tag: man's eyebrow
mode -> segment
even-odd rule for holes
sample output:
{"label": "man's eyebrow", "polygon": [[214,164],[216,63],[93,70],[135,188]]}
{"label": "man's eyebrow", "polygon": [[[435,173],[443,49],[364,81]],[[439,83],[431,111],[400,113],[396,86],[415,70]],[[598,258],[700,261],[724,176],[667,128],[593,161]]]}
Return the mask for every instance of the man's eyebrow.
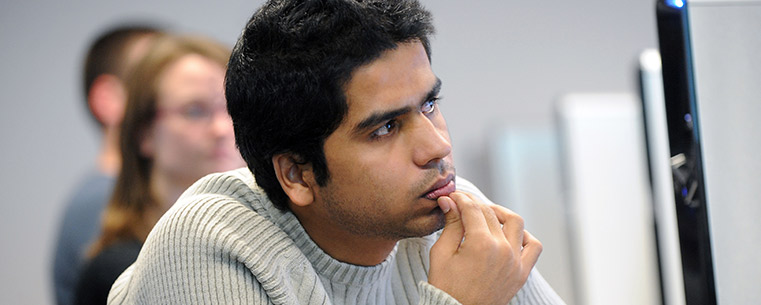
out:
{"label": "man's eyebrow", "polygon": [[375,126],[384,122],[405,114],[410,112],[414,109],[410,106],[401,108],[377,113],[374,113],[357,124],[354,129],[355,133],[360,133],[369,128]]}
{"label": "man's eyebrow", "polygon": [[[413,107],[408,106],[402,108],[385,111],[371,114],[370,116],[366,118],[356,125],[353,129],[355,133],[360,133],[365,130],[371,127],[375,126],[384,122],[413,111]],[[426,95],[424,99],[421,103],[428,101],[434,98],[439,94],[441,86],[441,81],[437,76],[436,82],[430,91]]]}
{"label": "man's eyebrow", "polygon": [[437,76],[436,81],[436,82],[425,98],[422,102],[426,102],[431,100],[435,98],[439,95],[442,83],[442,82]]}

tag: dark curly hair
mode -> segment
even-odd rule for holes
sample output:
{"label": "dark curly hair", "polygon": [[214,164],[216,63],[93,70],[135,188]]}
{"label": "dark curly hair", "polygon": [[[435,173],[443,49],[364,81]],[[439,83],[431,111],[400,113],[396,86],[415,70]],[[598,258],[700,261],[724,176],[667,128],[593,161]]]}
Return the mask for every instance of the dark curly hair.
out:
{"label": "dark curly hair", "polygon": [[398,44],[413,41],[421,42],[430,58],[429,36],[434,32],[431,14],[415,0],[378,1],[344,0],[275,0],[266,2],[250,19],[234,48],[228,66],[225,85],[229,111],[232,117],[237,145],[250,170],[254,173],[257,183],[279,209],[287,210],[288,198],[277,180],[272,161],[274,154],[292,153],[302,162],[312,165],[318,185],[323,186],[330,179],[323,148],[325,140],[340,124],[348,110],[344,88],[357,68],[376,59],[385,51],[396,48]]}

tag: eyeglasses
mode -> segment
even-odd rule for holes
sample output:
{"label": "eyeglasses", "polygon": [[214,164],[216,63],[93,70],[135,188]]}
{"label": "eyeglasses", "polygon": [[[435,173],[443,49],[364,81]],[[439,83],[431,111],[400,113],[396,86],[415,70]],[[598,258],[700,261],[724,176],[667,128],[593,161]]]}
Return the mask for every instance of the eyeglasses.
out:
{"label": "eyeglasses", "polygon": [[210,124],[215,116],[220,113],[229,118],[229,114],[227,112],[225,103],[218,103],[213,105],[201,103],[191,103],[177,107],[165,107],[157,109],[157,118],[160,118],[168,116],[177,116],[190,123],[197,124]]}

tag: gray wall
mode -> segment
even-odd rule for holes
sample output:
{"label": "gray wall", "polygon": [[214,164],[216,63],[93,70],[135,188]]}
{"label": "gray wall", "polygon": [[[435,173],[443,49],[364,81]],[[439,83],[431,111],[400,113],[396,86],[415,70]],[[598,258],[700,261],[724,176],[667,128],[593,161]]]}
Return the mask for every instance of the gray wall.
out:
{"label": "gray wall", "polygon": [[761,150],[761,122],[757,119],[761,112],[761,88],[758,83],[761,79],[761,36],[757,33],[761,25],[761,1],[736,2],[725,0],[704,0],[691,2],[689,10],[692,50],[695,75],[697,112],[704,177],[705,198],[718,304],[745,304],[758,303],[761,298],[761,291],[757,287],[761,274],[761,266],[758,262],[761,245],[761,226],[758,221],[761,210],[758,200],[758,189],[761,184],[761,161],[754,152]]}
{"label": "gray wall", "polygon": [[[0,304],[52,304],[50,268],[53,239],[64,199],[85,170],[92,167],[97,147],[97,134],[85,111],[80,90],[80,67],[85,47],[89,40],[104,27],[127,18],[156,19],[181,32],[201,32],[232,45],[249,16],[262,1],[227,1],[219,5],[208,1],[86,1],[64,3],[56,1],[5,1],[0,6],[0,100],[3,106],[0,116],[2,149],[0,181],[6,191],[0,204],[0,242],[5,250],[0,253]],[[443,81],[443,107],[455,145],[455,157],[460,174],[471,179],[490,194],[489,165],[484,163],[488,139],[504,124],[551,124],[554,99],[562,93],[573,91],[635,91],[634,59],[642,49],[656,46],[654,1],[631,0],[617,1],[590,0],[580,1],[486,1],[422,0],[435,16],[438,33],[433,42],[433,67]]]}

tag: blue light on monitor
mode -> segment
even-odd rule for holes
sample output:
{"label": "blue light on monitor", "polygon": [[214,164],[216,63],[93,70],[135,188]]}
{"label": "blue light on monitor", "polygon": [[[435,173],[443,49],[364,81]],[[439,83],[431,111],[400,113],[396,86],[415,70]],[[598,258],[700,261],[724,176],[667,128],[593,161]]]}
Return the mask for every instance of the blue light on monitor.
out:
{"label": "blue light on monitor", "polygon": [[666,0],[665,3],[670,6],[676,8],[681,8],[683,7],[685,3],[684,0]]}

